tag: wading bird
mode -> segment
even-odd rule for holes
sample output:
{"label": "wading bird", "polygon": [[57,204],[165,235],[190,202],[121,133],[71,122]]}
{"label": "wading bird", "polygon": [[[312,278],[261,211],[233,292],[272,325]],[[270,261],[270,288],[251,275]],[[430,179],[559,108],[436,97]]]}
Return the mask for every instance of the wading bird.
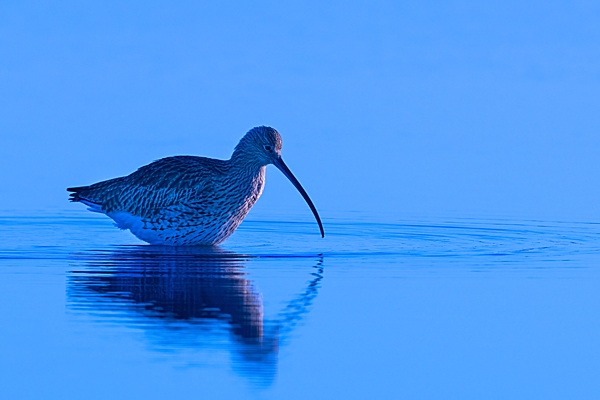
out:
{"label": "wading bird", "polygon": [[203,245],[216,245],[227,239],[237,228],[261,195],[264,187],[266,165],[273,164],[289,179],[307,202],[317,221],[322,237],[324,232],[318,212],[304,189],[283,161],[281,155],[282,142],[280,134],[273,128],[262,126],[251,129],[240,141],[229,160],[223,160],[193,156],[177,156],[164,158],[142,167],[128,176],[120,177],[85,186],[68,188],[71,201],[84,203],[92,211],[103,213],[114,220],[119,228],[128,229],[138,238],[151,244],[180,246]]}

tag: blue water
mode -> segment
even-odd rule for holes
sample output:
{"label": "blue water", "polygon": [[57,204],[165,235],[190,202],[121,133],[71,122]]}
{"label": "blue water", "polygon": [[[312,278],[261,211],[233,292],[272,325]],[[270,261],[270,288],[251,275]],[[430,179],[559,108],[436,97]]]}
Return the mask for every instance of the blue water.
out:
{"label": "blue water", "polygon": [[483,399],[595,399],[600,397],[600,224],[486,219],[427,220],[416,218],[390,223],[371,222],[368,218],[325,219],[326,239],[321,239],[314,221],[298,222],[265,221],[257,217],[244,222],[231,239],[215,249],[175,249],[142,245],[131,234],[114,229],[109,219],[83,212],[20,214],[6,212],[0,219],[0,399],[107,399],[169,398],[280,399]]}

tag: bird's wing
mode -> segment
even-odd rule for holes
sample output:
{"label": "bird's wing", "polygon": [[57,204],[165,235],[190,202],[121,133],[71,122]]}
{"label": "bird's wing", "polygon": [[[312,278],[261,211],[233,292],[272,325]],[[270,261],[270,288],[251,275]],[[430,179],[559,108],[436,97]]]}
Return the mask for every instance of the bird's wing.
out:
{"label": "bird's wing", "polygon": [[176,156],[161,159],[140,168],[130,175],[101,182],[88,186],[67,189],[73,192],[71,200],[99,206],[103,212],[125,212],[142,217],[152,217],[164,209],[185,204],[189,202],[198,203],[207,193],[213,191],[215,180],[226,171],[225,161],[191,156]]}

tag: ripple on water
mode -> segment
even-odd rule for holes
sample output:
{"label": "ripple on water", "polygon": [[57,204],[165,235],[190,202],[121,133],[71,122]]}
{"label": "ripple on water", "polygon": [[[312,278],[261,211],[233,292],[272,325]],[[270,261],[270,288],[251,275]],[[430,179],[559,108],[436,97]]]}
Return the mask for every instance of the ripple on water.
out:
{"label": "ripple on water", "polygon": [[[400,257],[426,258],[433,257],[445,257],[449,259],[477,258],[492,261],[499,258],[517,262],[526,258],[535,258],[539,260],[564,260],[595,253],[599,250],[600,224],[532,221],[458,219],[441,222],[429,222],[407,221],[395,223],[377,223],[360,221],[332,220],[327,221],[327,235],[324,240],[317,236],[312,222],[245,221],[234,236],[220,247],[250,257],[313,257],[321,255],[331,258]],[[67,212],[67,215],[39,216],[0,216],[0,226],[3,244],[0,248],[0,259],[68,259],[72,257],[93,257],[93,253],[110,252],[117,246],[143,244],[127,232],[117,230],[107,218],[102,216],[81,216]]]}

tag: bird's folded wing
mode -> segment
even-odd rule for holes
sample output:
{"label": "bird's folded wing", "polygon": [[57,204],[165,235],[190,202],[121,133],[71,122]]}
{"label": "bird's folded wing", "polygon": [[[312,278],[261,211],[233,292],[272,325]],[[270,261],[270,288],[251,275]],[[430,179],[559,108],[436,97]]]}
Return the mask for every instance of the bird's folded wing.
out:
{"label": "bird's folded wing", "polygon": [[125,212],[142,217],[153,217],[167,209],[192,202],[197,204],[209,192],[213,191],[215,179],[219,175],[225,172],[225,161],[189,156],[175,156],[161,159],[143,167],[128,176],[100,182],[86,187],[72,188],[78,198],[74,201],[84,200],[100,205],[104,212]]}

